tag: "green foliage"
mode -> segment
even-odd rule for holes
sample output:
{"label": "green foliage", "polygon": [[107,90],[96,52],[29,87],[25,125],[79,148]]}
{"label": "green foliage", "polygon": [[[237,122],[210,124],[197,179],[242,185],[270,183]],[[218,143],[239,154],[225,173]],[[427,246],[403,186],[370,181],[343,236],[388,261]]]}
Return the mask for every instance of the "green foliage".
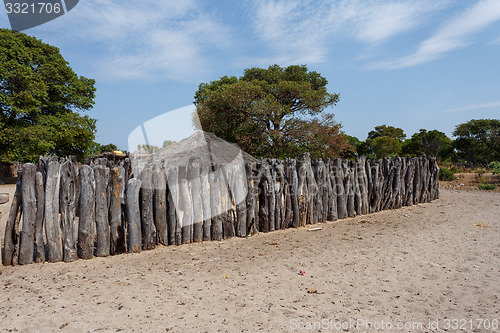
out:
{"label": "green foliage", "polygon": [[163,143],[162,148],[165,148],[177,142],[173,140],[165,140]]}
{"label": "green foliage", "polygon": [[484,190],[494,190],[498,187],[497,186],[496,184],[479,184],[478,187],[479,189]]}
{"label": "green foliage", "polygon": [[376,126],[374,131],[370,131],[368,135],[367,141],[372,140],[379,137],[386,137],[393,138],[397,139],[402,142],[406,137],[404,133],[403,129],[390,126],[384,125],[378,126]]}
{"label": "green foliage", "polygon": [[455,180],[455,176],[453,172],[450,170],[444,167],[440,167],[439,178],[439,180],[444,181],[451,181]]}
{"label": "green foliage", "polygon": [[[333,121],[333,116],[320,117],[325,108],[337,104],[339,95],[328,93],[326,89],[327,80],[315,71],[308,71],[307,67],[294,65],[283,68],[277,65],[273,65],[266,69],[260,68],[246,69],[240,78],[225,76],[209,83],[201,83],[195,95],[195,100],[201,128],[206,131],[212,132],[225,140],[239,144],[242,149],[257,157],[285,157],[292,156],[304,150],[309,150],[312,155],[323,156],[327,154],[341,154],[352,150],[352,146],[347,143],[347,138],[340,130],[340,125]],[[334,137],[329,137],[317,131],[324,131]]]}
{"label": "green foliage", "polygon": [[113,152],[117,150],[118,149],[116,145],[111,143],[104,145],[98,144],[100,143],[95,143],[94,146],[88,151],[93,155],[98,155],[107,152]]}
{"label": "green foliage", "polygon": [[404,155],[419,156],[423,155],[435,157],[446,155],[442,153],[452,144],[452,140],[445,135],[445,133],[436,130],[428,131],[424,129],[420,129],[419,133],[416,133],[409,139],[404,142],[402,152]]}
{"label": "green foliage", "polygon": [[379,136],[371,140],[371,147],[376,157],[380,158],[399,154],[402,148],[402,142],[398,139],[394,137],[383,136]]}
{"label": "green foliage", "polygon": [[91,109],[94,103],[95,91],[95,81],[75,74],[68,64],[60,54],[58,48],[51,46],[25,34],[5,29],[0,29],[0,160],[16,160],[21,162],[36,161],[39,155],[49,154],[66,155],[73,154],[82,160],[94,144],[95,120],[85,116],[81,116],[74,111],[83,111]]}
{"label": "green foliage", "polygon": [[493,175],[500,174],[500,162],[496,161],[489,163],[489,166],[492,170]]}
{"label": "green foliage", "polygon": [[161,150],[161,148],[157,146],[154,145],[140,144],[136,147],[138,147],[138,150],[142,150],[144,152],[149,154],[153,154]]}
{"label": "green foliage", "polygon": [[456,158],[465,160],[474,164],[488,165],[491,161],[500,160],[500,120],[496,119],[482,119],[474,120],[474,119],[465,123],[457,125],[453,133],[454,136],[457,137],[453,143],[453,147],[456,152]]}

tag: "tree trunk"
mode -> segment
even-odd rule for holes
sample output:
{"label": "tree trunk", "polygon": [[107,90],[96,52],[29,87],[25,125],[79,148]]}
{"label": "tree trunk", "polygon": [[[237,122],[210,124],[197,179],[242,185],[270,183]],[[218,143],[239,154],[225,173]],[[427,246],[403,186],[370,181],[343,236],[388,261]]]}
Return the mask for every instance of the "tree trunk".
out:
{"label": "tree trunk", "polygon": [[219,241],[222,240],[223,234],[223,215],[221,198],[220,179],[222,176],[220,169],[215,166],[215,170],[209,174],[210,178],[210,188],[211,210],[212,219],[211,230],[211,239]]}
{"label": "tree trunk", "polygon": [[203,239],[203,219],[204,221],[203,212],[202,190],[201,183],[201,169],[200,171],[201,166],[198,160],[192,160],[188,166],[188,172],[187,177],[191,193],[192,206],[193,214],[193,233],[192,238],[194,242],[201,242]]}
{"label": "tree trunk", "polygon": [[141,252],[142,248],[142,233],[139,198],[142,182],[136,178],[130,178],[128,182],[126,190],[126,213],[128,224],[128,234],[127,241],[128,239],[128,244],[127,248],[129,253],[137,253]]}
{"label": "tree trunk", "polygon": [[109,256],[110,252],[110,229],[108,209],[108,197],[107,186],[109,182],[109,168],[101,165],[93,167],[94,172],[96,196],[95,210],[96,216],[96,227],[97,237],[95,254],[99,257]]}
{"label": "tree trunk", "polygon": [[124,251],[125,246],[124,241],[124,226],[122,220],[122,197],[124,181],[124,171],[123,167],[116,167],[111,169],[110,182],[110,201],[109,206],[110,240],[110,254],[114,255]]}
{"label": "tree trunk", "polygon": [[41,262],[45,262],[46,258],[45,250],[45,246],[43,236],[44,219],[45,201],[45,193],[43,175],[40,171],[36,173],[35,183],[37,204],[37,209],[35,227],[35,262],[39,263]]}
{"label": "tree trunk", "polygon": [[66,262],[71,262],[77,259],[77,248],[78,226],[76,219],[76,209],[77,201],[76,184],[77,166],[68,160],[61,165],[61,208],[61,222],[63,242],[63,260]]}
{"label": "tree trunk", "polygon": [[61,237],[61,233],[59,221],[59,200],[60,178],[60,164],[57,162],[49,162],[47,172],[45,199],[45,225],[48,253],[48,262],[57,262],[63,260],[63,255]]}
{"label": "tree trunk", "polygon": [[78,232],[78,257],[84,259],[91,259],[94,255],[94,241],[95,219],[95,182],[94,173],[91,167],[87,165],[83,165],[80,169],[80,214]]}
{"label": "tree trunk", "polygon": [[140,193],[141,203],[141,214],[142,236],[143,240],[142,245],[143,250],[151,250],[155,248],[156,242],[156,229],[154,224],[153,207],[153,173],[151,168],[145,168],[141,175],[142,185]]}
{"label": "tree trunk", "polygon": [[29,264],[33,263],[34,253],[34,231],[36,215],[35,179],[36,173],[36,166],[30,162],[23,165],[22,175],[23,173],[22,188],[22,202],[23,216],[22,231],[20,240],[19,257],[19,264]]}
{"label": "tree trunk", "polygon": [[169,236],[168,232],[167,213],[167,191],[165,174],[164,170],[160,169],[156,169],[153,174],[154,200],[154,210],[155,224],[157,232],[158,243],[164,245],[168,245]]}

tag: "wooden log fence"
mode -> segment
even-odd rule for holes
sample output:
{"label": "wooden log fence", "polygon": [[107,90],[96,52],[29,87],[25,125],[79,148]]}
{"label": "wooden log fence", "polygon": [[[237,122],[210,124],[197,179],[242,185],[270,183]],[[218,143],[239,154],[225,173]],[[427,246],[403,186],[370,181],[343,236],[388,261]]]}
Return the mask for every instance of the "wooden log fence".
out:
{"label": "wooden log fence", "polygon": [[129,252],[134,253],[153,249],[158,245],[171,245],[239,237],[281,229],[303,227],[307,225],[428,202],[439,198],[439,169],[435,158],[421,157],[369,160],[359,156],[353,161],[338,159],[314,160],[306,154],[300,159],[265,159],[243,165],[218,165],[202,163],[199,158],[192,158],[188,164],[179,167],[150,165],[137,175],[130,172],[130,160],[123,160],[120,165],[110,165],[104,160],[96,159],[92,166],[84,165],[78,169],[75,158],[41,157],[38,165],[26,163],[21,170],[6,225],[2,260],[3,266],[39,262],[73,261],[78,258],[87,259]]}

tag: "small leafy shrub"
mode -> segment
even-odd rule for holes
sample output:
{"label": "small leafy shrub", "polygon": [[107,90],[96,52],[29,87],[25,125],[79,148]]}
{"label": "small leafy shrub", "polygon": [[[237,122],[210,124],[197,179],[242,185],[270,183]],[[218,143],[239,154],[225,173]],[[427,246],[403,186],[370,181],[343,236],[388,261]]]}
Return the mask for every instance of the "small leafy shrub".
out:
{"label": "small leafy shrub", "polygon": [[444,167],[440,167],[439,178],[439,180],[444,181],[451,181],[455,180],[455,176],[453,172],[450,170]]}
{"label": "small leafy shrub", "polygon": [[498,174],[500,174],[500,162],[494,161],[489,164],[489,167],[492,169],[493,175]]}
{"label": "small leafy shrub", "polygon": [[484,190],[494,190],[498,187],[497,186],[496,184],[479,184],[478,187],[479,189]]}

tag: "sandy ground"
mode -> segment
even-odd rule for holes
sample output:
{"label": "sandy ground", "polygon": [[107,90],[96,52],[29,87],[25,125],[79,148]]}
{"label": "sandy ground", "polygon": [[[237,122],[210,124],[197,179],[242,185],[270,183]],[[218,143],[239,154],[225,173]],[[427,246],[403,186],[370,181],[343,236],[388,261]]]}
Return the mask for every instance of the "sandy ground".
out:
{"label": "sandy ground", "polygon": [[[39,332],[285,332],[293,331],[322,332],[486,332],[499,331],[500,309],[500,192],[442,190],[441,199],[429,203],[316,225],[322,230],[292,229],[254,236],[250,238],[160,248],[139,254],[82,260],[72,263],[37,264],[4,268],[0,279],[0,331]],[[0,224],[2,243],[6,214]],[[0,210],[5,211],[8,205],[2,205]],[[4,193],[9,187],[0,187]]]}

